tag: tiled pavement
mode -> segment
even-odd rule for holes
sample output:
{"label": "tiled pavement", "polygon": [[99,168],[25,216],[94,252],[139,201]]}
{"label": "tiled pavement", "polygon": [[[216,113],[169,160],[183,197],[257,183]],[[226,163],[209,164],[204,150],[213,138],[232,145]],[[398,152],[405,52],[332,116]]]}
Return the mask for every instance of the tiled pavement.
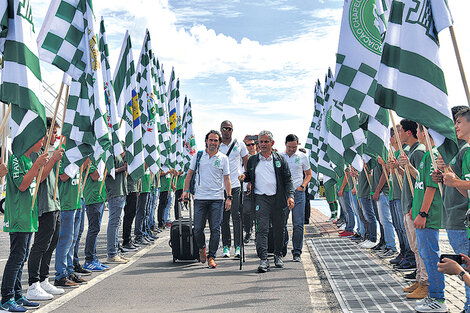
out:
{"label": "tiled pavement", "polygon": [[[350,240],[339,237],[337,227],[328,221],[328,217],[313,206],[310,222],[313,227],[312,234],[314,238],[308,241],[309,248],[314,254],[328,279],[342,309],[347,312],[413,312],[414,301],[406,300],[405,295],[401,289],[409,284],[403,278],[403,274],[394,270],[389,263],[389,259],[382,259],[365,249],[360,248]],[[461,281],[455,276],[446,275],[446,296],[449,312],[460,312],[463,308],[465,300],[465,290]],[[441,229],[439,242],[441,253],[453,253],[447,238],[446,231]]]}

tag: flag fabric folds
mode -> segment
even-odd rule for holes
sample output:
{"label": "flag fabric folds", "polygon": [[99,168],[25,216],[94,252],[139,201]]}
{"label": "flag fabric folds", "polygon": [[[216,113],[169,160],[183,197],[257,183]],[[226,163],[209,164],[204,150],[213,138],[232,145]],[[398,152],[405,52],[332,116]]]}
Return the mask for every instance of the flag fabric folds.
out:
{"label": "flag fabric folds", "polygon": [[392,3],[378,76],[378,83],[375,98],[376,103],[385,108],[394,110],[399,117],[408,118],[429,128],[430,132],[439,151],[446,163],[450,162],[458,150],[456,135],[450,108],[448,104],[447,91],[444,75],[440,65],[438,32],[452,24],[450,12],[445,1],[441,0],[424,1],[408,0],[396,1]]}
{"label": "flag fabric folds", "polygon": [[24,7],[18,0],[13,1],[2,1],[0,8],[0,14],[2,18],[0,22],[0,53],[3,58],[3,68],[1,77],[0,100],[7,104],[11,104],[11,112],[10,121],[12,144],[12,153],[19,157],[46,135],[46,116],[42,98],[42,80],[37,47],[35,39],[33,19],[31,6]]}

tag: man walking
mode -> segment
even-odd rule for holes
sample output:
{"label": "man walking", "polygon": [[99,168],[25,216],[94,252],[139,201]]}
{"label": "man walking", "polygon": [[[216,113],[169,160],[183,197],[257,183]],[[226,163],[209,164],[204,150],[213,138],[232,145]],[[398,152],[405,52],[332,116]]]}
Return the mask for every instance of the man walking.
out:
{"label": "man walking", "polygon": [[[297,152],[298,142],[298,136],[291,134],[286,137],[285,146],[286,144],[286,151],[281,154],[287,161],[292,177],[293,185],[295,189],[294,198],[295,204],[292,210],[292,221],[293,227],[292,244],[293,248],[292,253],[294,262],[300,262],[301,260],[300,256],[302,252],[305,215],[305,191],[312,176],[310,166],[307,157],[304,153]],[[289,238],[287,230],[287,223],[290,211],[287,211],[285,217],[285,248],[287,252],[287,245]]]}
{"label": "man walking", "polygon": [[260,259],[260,263],[258,268],[258,272],[263,273],[269,271],[269,263],[267,258],[268,248],[268,237],[270,218],[272,219],[274,251],[274,262],[276,267],[283,268],[282,253],[283,248],[285,212],[287,206],[291,211],[294,206],[294,189],[291,174],[287,163],[285,159],[272,149],[274,142],[272,133],[269,131],[261,131],[258,137],[260,149],[260,153],[249,158],[246,168],[245,177],[245,182],[249,182],[247,190],[253,195],[256,207],[255,211],[257,228],[256,237],[256,244],[257,254]]}
{"label": "man walking", "polygon": [[[250,242],[254,218],[255,213],[254,212],[254,208],[253,204],[252,199],[247,193],[247,183],[243,183],[243,224],[245,233],[244,242],[246,244]],[[249,156],[256,155],[256,144],[255,140],[258,136],[251,136],[247,135],[244,140],[245,145],[247,148]]]}
{"label": "man walking", "polygon": [[230,223],[230,215],[232,216],[235,253],[236,258],[240,257],[240,227],[239,204],[240,186],[239,176],[243,173],[242,164],[244,168],[248,159],[248,152],[244,143],[242,142],[238,142],[237,139],[232,139],[233,127],[232,123],[229,121],[223,121],[220,126],[222,137],[222,141],[219,148],[219,151],[227,156],[229,160],[231,188],[232,186],[231,194],[233,198],[231,209],[223,212],[223,218],[221,226],[223,249],[223,257],[230,257],[231,238]]}
{"label": "man walking", "polygon": [[206,148],[203,152],[199,152],[193,156],[184,184],[184,189],[182,197],[185,200],[189,198],[189,189],[191,180],[194,174],[195,176],[194,217],[194,235],[199,249],[200,259],[201,263],[205,263],[207,257],[204,230],[207,218],[209,220],[210,234],[208,260],[208,264],[209,268],[216,268],[217,265],[215,259],[220,239],[220,227],[224,205],[224,187],[226,193],[225,210],[229,210],[231,205],[232,196],[231,191],[229,162],[227,157],[218,151],[221,140],[221,135],[217,130],[212,130],[205,136]]}

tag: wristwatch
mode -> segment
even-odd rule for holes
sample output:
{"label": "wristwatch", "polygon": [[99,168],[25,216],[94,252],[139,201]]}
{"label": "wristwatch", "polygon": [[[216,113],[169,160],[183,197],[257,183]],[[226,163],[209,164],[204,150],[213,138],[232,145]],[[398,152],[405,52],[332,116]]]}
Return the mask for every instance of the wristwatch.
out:
{"label": "wristwatch", "polygon": [[466,273],[466,271],[461,271],[458,275],[459,279],[462,281],[464,281],[463,277]]}
{"label": "wristwatch", "polygon": [[428,213],[421,211],[420,210],[419,214],[421,217],[426,218],[428,217]]}
{"label": "wristwatch", "polygon": [[226,198],[232,200],[233,198],[233,196],[232,195],[228,195],[227,197],[226,195]]}
{"label": "wristwatch", "polygon": [[305,186],[301,185],[300,188],[302,188],[302,190],[305,190]]}

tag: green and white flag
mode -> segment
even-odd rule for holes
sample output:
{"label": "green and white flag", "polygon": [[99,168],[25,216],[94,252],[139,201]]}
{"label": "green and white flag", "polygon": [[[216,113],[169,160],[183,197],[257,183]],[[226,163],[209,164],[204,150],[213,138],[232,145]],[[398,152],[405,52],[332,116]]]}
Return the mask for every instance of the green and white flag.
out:
{"label": "green and white flag", "polygon": [[[112,142],[112,147],[111,151],[113,156],[121,155],[124,151],[119,136],[119,121],[116,101],[111,71],[109,61],[109,53],[105,28],[103,17],[100,24],[99,43],[99,50],[101,58],[101,64],[103,79],[104,95],[107,112],[107,125],[111,134]],[[114,161],[111,169],[108,166],[108,171],[114,179]],[[108,154],[106,160],[110,159]]]}
{"label": "green and white flag", "polygon": [[37,46],[35,41],[34,26],[31,5],[25,6],[22,0],[2,1],[0,8],[1,19],[0,24],[1,29],[0,38],[0,53],[3,58],[3,66],[0,89],[0,100],[7,104],[11,104],[10,122],[12,143],[12,153],[19,157],[46,135],[46,116],[42,98],[42,82]]}
{"label": "green and white flag", "polygon": [[439,46],[438,33],[452,24],[452,18],[446,1],[442,0],[394,0],[392,5],[378,76],[378,83],[375,98],[376,103],[385,108],[395,110],[398,116],[410,119],[427,127],[437,147],[445,162],[449,163],[458,151],[456,135],[450,107],[448,101],[445,79],[439,60]]}
{"label": "green and white flag", "polygon": [[[325,86],[329,86],[325,98],[328,96],[328,101],[325,101],[323,106],[322,119],[320,123],[319,145],[318,154],[318,172],[323,174],[323,184],[327,189],[336,183],[336,175],[334,168],[343,164],[342,157],[334,158],[337,156],[330,151],[331,147],[329,146],[338,144],[337,140],[332,135],[330,140],[330,133],[335,126],[334,122],[332,118],[333,101],[330,95],[334,88],[334,77],[329,69]],[[342,145],[340,137],[338,143]],[[339,131],[341,127],[341,124],[339,124]],[[338,136],[341,135],[340,131]]]}
{"label": "green and white flag", "polygon": [[[346,161],[352,164],[351,156],[357,160],[360,156],[353,151],[357,150],[365,141],[364,133],[358,129],[358,117],[354,117],[354,112],[351,107],[370,116],[367,128],[370,134],[371,141],[366,143],[377,153],[386,159],[389,143],[389,121],[387,112],[382,108],[374,103],[374,96],[377,83],[376,79],[382,51],[382,41],[386,28],[386,21],[388,17],[389,0],[353,0],[344,2],[343,13],[336,63],[336,77],[334,99],[343,103],[343,118],[348,126],[342,125],[347,128],[342,133],[347,137],[343,139],[345,145]],[[350,154],[346,151],[351,146]],[[357,162],[352,165],[356,168]],[[351,133],[347,134],[350,129]]]}
{"label": "green and white flag", "polygon": [[183,172],[183,136],[182,129],[183,127],[182,122],[182,118],[180,100],[180,82],[178,78],[176,86],[177,87],[176,98],[176,114],[177,118],[176,137],[177,141],[176,142],[176,159],[175,170],[179,172]]}
{"label": "green and white flag", "polygon": [[125,135],[125,147],[126,145],[125,159],[128,165],[128,172],[135,181],[139,180],[144,174],[145,170],[144,163],[144,155],[142,139],[142,133],[140,107],[136,83],[136,76],[132,51],[131,37],[127,31],[126,32],[114,76],[114,88],[119,115],[123,120]]}
{"label": "green and white flag", "polygon": [[[39,48],[39,55],[41,60],[54,65],[71,76],[73,79],[78,80],[84,72],[90,73],[89,62],[91,56],[95,65],[99,64],[98,53],[89,47],[95,43],[89,43],[90,37],[94,36],[94,33],[86,33],[93,28],[93,18],[89,15],[92,11],[92,7],[91,0],[52,0],[45,18],[37,40],[37,44]],[[89,54],[93,51],[93,55]]]}
{"label": "green and white flag", "polygon": [[158,78],[158,98],[157,96],[158,104],[158,114],[157,123],[159,132],[159,136],[160,162],[162,171],[167,172],[171,168],[170,161],[170,155],[171,143],[169,123],[168,116],[168,110],[166,100],[167,96],[166,91],[166,83],[165,83],[163,66],[159,64],[159,60],[156,60],[155,67]]}
{"label": "green and white flag", "polygon": [[187,100],[187,97],[185,96],[184,104],[183,123],[183,131],[182,129],[183,135],[182,134],[183,142],[183,172],[187,173],[189,169],[191,159],[192,159],[193,155],[197,152],[197,148],[194,134],[193,129],[192,115],[191,100]]}
{"label": "green and white flag", "polygon": [[178,118],[176,104],[177,106],[177,98],[178,94],[177,81],[175,75],[174,68],[172,68],[168,86],[167,93],[168,98],[167,103],[169,118],[169,128],[171,136],[171,146],[169,155],[171,168],[176,169],[178,165],[177,160],[177,153],[178,131]]}
{"label": "green and white flag", "polygon": [[323,94],[321,87],[319,79],[316,83],[315,88],[314,112],[312,120],[306,142],[305,147],[308,156],[311,172],[312,170],[312,177],[308,187],[309,188],[309,192],[313,197],[317,194],[318,190],[319,183],[318,170],[318,151],[320,127],[320,122],[322,118],[323,108],[324,103]]}
{"label": "green and white flag", "polygon": [[153,88],[155,85],[154,79],[152,76],[152,62],[154,58],[151,45],[150,35],[147,29],[137,67],[137,87],[140,99],[139,101],[141,112],[142,138],[144,149],[144,156],[145,162],[152,173],[156,174],[158,172],[159,168],[157,161],[159,157],[157,149],[157,138],[155,96]]}

